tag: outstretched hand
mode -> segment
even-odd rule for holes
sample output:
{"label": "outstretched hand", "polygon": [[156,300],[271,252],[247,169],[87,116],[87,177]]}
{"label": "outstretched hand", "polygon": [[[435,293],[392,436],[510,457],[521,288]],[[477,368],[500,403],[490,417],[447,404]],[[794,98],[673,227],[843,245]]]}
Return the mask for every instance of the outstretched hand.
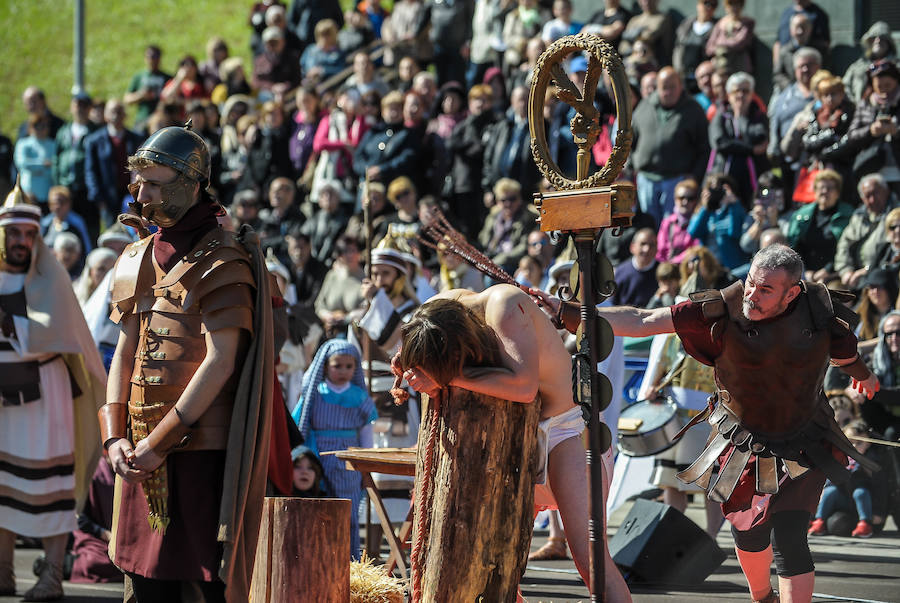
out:
{"label": "outstretched hand", "polygon": [[555,323],[560,305],[562,302],[559,298],[541,290],[536,288],[532,288],[528,290],[532,299],[551,321]]}
{"label": "outstretched hand", "polygon": [[850,387],[861,394],[865,395],[867,399],[871,400],[875,394],[880,390],[880,384],[876,375],[870,372],[869,376],[865,380],[860,381],[855,378],[851,378],[851,382]]}
{"label": "outstretched hand", "polygon": [[404,371],[403,376],[407,382],[415,391],[429,395],[429,397],[433,397],[439,392],[440,387],[436,381],[426,372],[420,367],[415,367]]}

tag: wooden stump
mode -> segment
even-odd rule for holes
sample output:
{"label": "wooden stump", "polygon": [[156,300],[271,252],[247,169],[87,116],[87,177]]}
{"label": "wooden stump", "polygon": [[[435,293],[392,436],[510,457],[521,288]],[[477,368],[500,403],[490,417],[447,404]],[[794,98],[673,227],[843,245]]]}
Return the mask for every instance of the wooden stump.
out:
{"label": "wooden stump", "polygon": [[251,600],[255,603],[275,603],[287,601],[294,603],[346,603],[350,597],[350,501],[346,499],[321,499],[266,497],[264,504],[251,588]]}
{"label": "wooden stump", "polygon": [[[523,404],[498,399],[457,388],[449,388],[440,405],[439,433],[434,452],[431,493],[422,492],[427,440],[433,413],[429,411],[420,431],[416,472],[414,547],[421,546],[420,561],[422,601],[471,603],[480,600],[500,603],[515,601],[518,584],[526,566],[533,525],[534,480],[537,461],[537,428],[540,412],[539,401]],[[420,513],[427,513],[425,539],[418,531]],[[424,500],[431,501],[428,506],[419,503]]]}

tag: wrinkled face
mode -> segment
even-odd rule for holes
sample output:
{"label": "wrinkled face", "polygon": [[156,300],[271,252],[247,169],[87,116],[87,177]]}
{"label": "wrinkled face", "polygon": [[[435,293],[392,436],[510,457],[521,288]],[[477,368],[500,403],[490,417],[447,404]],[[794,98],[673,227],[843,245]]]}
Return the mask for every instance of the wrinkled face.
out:
{"label": "wrinkled face", "polygon": [[748,274],[744,288],[743,311],[746,318],[750,320],[761,320],[777,316],[783,312],[799,292],[800,286],[795,282],[791,281],[790,277],[784,269],[771,270],[758,268],[755,264],[752,264]]}
{"label": "wrinkled face", "polygon": [[356,361],[354,357],[348,354],[337,354],[329,357],[326,372],[326,376],[329,381],[336,385],[343,385],[349,382],[355,373]]}
{"label": "wrinkled face", "polygon": [[312,463],[308,457],[304,456],[297,459],[293,466],[293,484],[296,489],[303,491],[311,490],[314,486],[316,481],[316,472]]}
{"label": "wrinkled face", "polygon": [[862,200],[867,210],[873,213],[881,213],[884,209],[890,192],[876,181],[869,180],[863,183],[860,190]]}
{"label": "wrinkled face", "polygon": [[837,204],[840,194],[840,190],[837,183],[833,180],[829,179],[821,179],[814,186],[815,200],[820,210],[828,209]]}
{"label": "wrinkled face", "polygon": [[38,232],[38,227],[35,225],[23,224],[10,224],[5,227],[5,250],[6,258],[5,263],[14,270],[12,272],[21,272],[27,269],[30,264],[32,251]]}
{"label": "wrinkled face", "polygon": [[636,262],[641,267],[649,266],[654,260],[657,250],[656,240],[653,234],[645,231],[636,234],[631,243],[629,249]]}
{"label": "wrinkled face", "polygon": [[399,272],[395,267],[384,265],[372,265],[372,281],[375,286],[389,293],[395,282],[399,277]]}
{"label": "wrinkled face", "polygon": [[892,355],[896,360],[900,355],[900,316],[890,316],[885,321],[884,325],[883,325],[885,341]]}

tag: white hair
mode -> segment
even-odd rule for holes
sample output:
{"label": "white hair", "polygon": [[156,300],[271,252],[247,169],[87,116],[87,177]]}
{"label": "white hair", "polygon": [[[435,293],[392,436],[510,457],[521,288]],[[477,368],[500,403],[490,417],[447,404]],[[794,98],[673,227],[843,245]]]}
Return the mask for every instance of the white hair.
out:
{"label": "white hair", "polygon": [[801,257],[795,250],[781,243],[775,243],[761,249],[753,256],[752,265],[759,269],[764,269],[772,271],[782,269],[786,271],[792,280],[800,280],[804,271],[803,261]]}
{"label": "white hair", "polygon": [[857,188],[858,194],[862,197],[863,186],[870,183],[875,183],[881,190],[889,190],[889,188],[884,177],[878,172],[871,173],[862,177],[859,182]]}
{"label": "white hair", "polygon": [[749,84],[751,93],[755,90],[755,79],[750,74],[740,71],[742,72],[737,72],[728,77],[725,87],[728,94],[732,92],[744,84]]}
{"label": "white hair", "polygon": [[89,268],[97,268],[106,260],[111,260],[115,261],[119,256],[111,249],[103,247],[98,247],[90,252],[87,256],[86,261],[86,266]]}
{"label": "white hair", "polygon": [[814,58],[820,67],[822,64],[822,56],[820,52],[814,48],[810,47],[802,47],[794,53],[792,61],[792,67],[796,67],[797,62],[801,59],[806,58]]}
{"label": "white hair", "polygon": [[82,248],[82,244],[78,236],[70,232],[64,231],[57,234],[53,241],[53,251],[61,251],[67,249],[73,249],[81,252]]}

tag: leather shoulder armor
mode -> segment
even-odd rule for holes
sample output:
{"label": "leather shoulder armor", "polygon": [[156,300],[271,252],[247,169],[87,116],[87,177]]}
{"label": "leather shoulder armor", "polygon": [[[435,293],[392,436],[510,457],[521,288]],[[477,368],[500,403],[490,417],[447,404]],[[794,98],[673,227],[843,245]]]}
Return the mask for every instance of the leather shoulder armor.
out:
{"label": "leather shoulder armor", "polygon": [[151,254],[147,251],[152,249],[152,235],[128,245],[118,259],[114,268],[114,277],[112,281],[111,294],[112,311],[110,317],[116,323],[120,322],[123,316],[133,311],[138,297],[141,292],[152,286],[154,278],[153,270],[151,264]]}
{"label": "leather shoulder armor", "polygon": [[805,283],[811,315],[817,330],[830,330],[836,335],[840,335],[847,331],[854,331],[859,322],[859,316],[846,304],[853,301],[854,296],[848,292],[830,290],[820,283]]}
{"label": "leather shoulder armor", "polygon": [[722,294],[719,290],[711,289],[699,291],[689,294],[690,301],[701,304],[701,309],[704,317],[712,319],[720,318],[726,314],[726,309]]}

